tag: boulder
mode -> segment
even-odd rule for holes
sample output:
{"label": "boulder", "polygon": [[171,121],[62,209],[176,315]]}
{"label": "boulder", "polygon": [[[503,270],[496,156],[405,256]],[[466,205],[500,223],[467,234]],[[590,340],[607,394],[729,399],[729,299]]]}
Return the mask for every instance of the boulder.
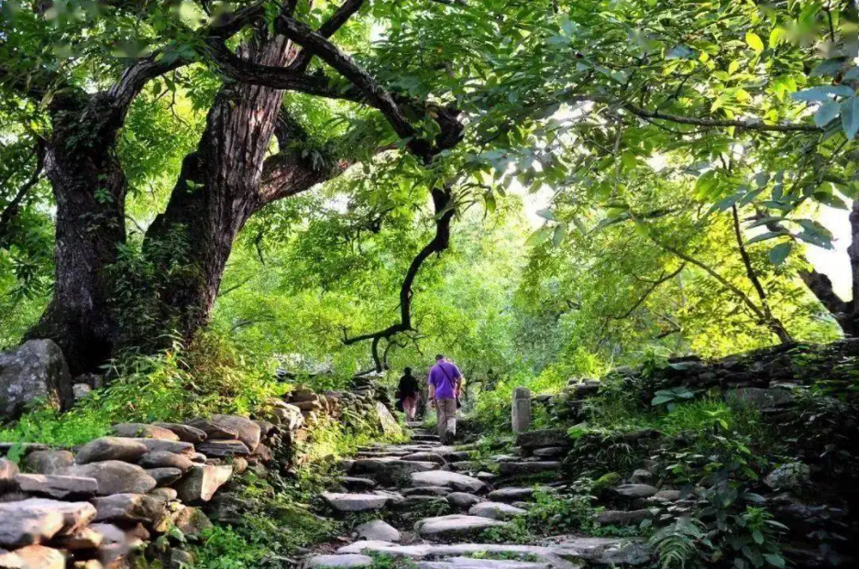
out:
{"label": "boulder", "polygon": [[92,392],[92,388],[89,384],[83,383],[75,383],[72,387],[73,398],[75,401],[83,398],[88,396]]}
{"label": "boulder", "polygon": [[421,537],[429,539],[448,538],[468,536],[489,528],[507,526],[506,522],[476,516],[460,515],[449,515],[422,519],[415,524],[415,530]]}
{"label": "boulder", "polygon": [[181,440],[179,436],[171,430],[160,426],[141,423],[123,423],[112,426],[113,434],[119,437],[140,438],[150,438],[177,441]]}
{"label": "boulder", "polygon": [[93,478],[98,482],[98,494],[102,496],[123,493],[145,493],[156,487],[156,481],[139,466],[116,460],[107,460],[109,461],[96,462],[68,467],[62,471],[63,475]]}
{"label": "boulder", "polygon": [[647,484],[651,482],[654,478],[653,474],[649,471],[645,469],[636,469],[630,478],[630,483],[637,484]]}
{"label": "boulder", "polygon": [[401,533],[396,529],[387,523],[381,520],[375,520],[362,524],[355,528],[358,539],[392,542],[399,542],[401,538]]}
{"label": "boulder", "polygon": [[516,439],[516,445],[525,449],[530,449],[550,447],[570,447],[570,441],[566,431],[559,429],[544,429],[520,433]]}
{"label": "boulder", "polygon": [[399,496],[386,493],[367,493],[363,494],[359,493],[340,493],[324,492],[322,497],[330,507],[339,512],[359,512],[373,510],[377,510],[383,508],[392,500],[396,500]]}
{"label": "boulder", "polygon": [[447,500],[450,506],[465,509],[484,501],[484,499],[473,494],[462,492],[454,492],[447,495]]}
{"label": "boulder", "polygon": [[56,474],[60,471],[74,464],[74,456],[71,452],[64,450],[45,450],[43,451],[35,451],[28,454],[25,459],[25,463],[28,469],[40,474]]}
{"label": "boulder", "polygon": [[498,520],[505,520],[520,515],[525,514],[526,510],[516,507],[512,505],[500,502],[482,502],[472,506],[469,510],[469,515]]}
{"label": "boulder", "polygon": [[206,433],[208,439],[223,440],[232,440],[238,438],[238,431],[234,428],[216,421],[199,418],[188,422],[189,425],[198,429]]}
{"label": "boulder", "polygon": [[52,548],[39,545],[32,545],[16,550],[14,553],[24,562],[24,566],[28,569],[65,569],[66,565],[66,556],[61,552]]}
{"label": "boulder", "polygon": [[85,526],[96,517],[96,509],[89,502],[64,502],[40,498],[32,498],[25,500],[12,502],[0,503],[0,546],[5,547],[38,544],[49,540],[55,536],[70,534]]}
{"label": "boulder", "polygon": [[381,402],[376,402],[376,409],[379,419],[379,423],[383,433],[387,436],[398,436],[402,435],[402,429],[397,421],[386,406]]}
{"label": "boulder", "polygon": [[209,501],[220,487],[229,480],[233,472],[233,466],[194,465],[175,486],[181,501],[190,504]]}
{"label": "boulder", "polygon": [[252,420],[244,417],[233,415],[216,415],[211,419],[220,425],[225,425],[237,432],[237,438],[247,447],[250,452],[254,451],[259,443],[262,435],[260,426]]}
{"label": "boulder", "polygon": [[80,465],[102,461],[122,461],[133,462],[147,452],[147,446],[133,439],[118,437],[102,437],[93,440],[81,447],[76,454],[76,462]]}
{"label": "boulder", "polygon": [[52,340],[38,339],[28,341],[15,349],[0,353],[0,417],[16,419],[29,404],[38,401],[45,401],[57,408],[66,408],[73,403],[72,379],[61,350]]}
{"label": "boulder", "polygon": [[197,443],[201,442],[207,438],[206,433],[202,430],[189,425],[174,423],[157,422],[152,425],[170,430],[177,436],[180,441],[192,443]]}
{"label": "boulder", "polygon": [[66,499],[70,497],[86,499],[96,495],[98,491],[98,483],[96,479],[87,477],[33,474],[19,474],[16,479],[21,491],[57,499]]}
{"label": "boulder", "polygon": [[480,492],[486,488],[486,484],[476,478],[461,474],[447,471],[434,470],[434,471],[415,472],[411,474],[411,481],[412,485],[417,487],[426,486],[447,486],[459,491],[468,492]]}
{"label": "boulder", "polygon": [[172,518],[174,526],[181,531],[183,535],[190,537],[199,537],[204,530],[213,527],[212,523],[206,515],[199,508],[193,507],[185,507],[176,513]]}
{"label": "boulder", "polygon": [[251,453],[248,447],[242,441],[236,440],[214,440],[210,439],[197,445],[198,451],[210,457],[221,458],[235,456],[249,456]]}
{"label": "boulder", "polygon": [[183,473],[181,469],[169,467],[163,467],[159,468],[146,469],[146,473],[153,478],[158,486],[167,486],[177,481],[182,477]]}
{"label": "boulder", "polygon": [[165,501],[155,496],[131,493],[124,493],[103,497],[95,498],[93,502],[97,511],[95,522],[143,522],[152,524],[165,515]]}
{"label": "boulder", "polygon": [[164,451],[155,451],[144,454],[137,462],[140,466],[147,469],[164,468],[173,468],[181,470],[183,472],[191,468],[194,463],[188,456]]}
{"label": "boulder", "polygon": [[798,490],[808,484],[811,475],[809,466],[801,462],[790,462],[782,465],[778,467],[765,477],[764,483],[771,488],[778,490]]}

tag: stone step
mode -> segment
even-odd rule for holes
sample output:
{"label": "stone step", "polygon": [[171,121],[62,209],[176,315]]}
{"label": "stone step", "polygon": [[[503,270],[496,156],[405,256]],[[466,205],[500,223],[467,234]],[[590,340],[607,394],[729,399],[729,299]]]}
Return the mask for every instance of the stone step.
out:
{"label": "stone step", "polygon": [[416,560],[475,555],[495,555],[531,557],[541,561],[550,561],[556,569],[572,569],[578,567],[583,563],[591,563],[601,565],[629,566],[642,565],[650,560],[650,552],[642,540],[626,538],[581,537],[565,537],[554,543],[546,543],[542,545],[522,545],[479,543],[429,544],[402,545],[381,541],[360,541],[338,548],[337,553],[341,555],[360,555],[383,554],[395,557],[404,557]]}
{"label": "stone step", "polygon": [[438,468],[437,464],[430,462],[424,462],[406,461],[388,458],[369,458],[354,460],[349,469],[349,475],[361,477],[370,478],[384,485],[397,485],[408,479],[410,474],[419,472],[432,471]]}
{"label": "stone step", "polygon": [[499,465],[499,473],[503,476],[522,476],[545,473],[546,472],[555,472],[560,475],[561,473],[562,463],[559,461],[539,461],[527,462],[523,461],[521,462],[501,462]]}
{"label": "stone step", "polygon": [[417,563],[418,569],[549,569],[554,566],[547,562],[537,562],[521,561],[502,559],[493,559],[466,557],[453,557],[438,561],[422,561]]}
{"label": "stone step", "polygon": [[[507,502],[526,501],[531,499],[535,490],[534,487],[503,487],[490,492],[487,497],[492,501]],[[535,488],[544,491],[548,488]]]}
{"label": "stone step", "polygon": [[422,442],[439,442],[440,440],[439,435],[429,434],[415,434],[411,437],[413,441]]}
{"label": "stone step", "polygon": [[487,518],[497,520],[507,520],[519,515],[525,514],[526,510],[516,507],[512,505],[500,502],[491,502],[487,501],[473,505],[469,510],[469,515]]}
{"label": "stone step", "polygon": [[361,512],[382,509],[392,502],[398,502],[403,499],[402,495],[385,492],[363,493],[344,493],[324,492],[322,497],[330,507],[339,512]]}
{"label": "stone step", "polygon": [[451,515],[426,518],[419,521],[415,524],[415,530],[423,539],[438,540],[444,540],[457,537],[464,537],[477,534],[485,529],[506,527],[509,523],[478,516],[464,515],[455,514]]}
{"label": "stone step", "polygon": [[447,471],[435,470],[413,472],[410,476],[412,486],[416,487],[437,486],[449,487],[459,491],[470,492],[480,492],[486,489],[486,484],[480,480],[476,478],[461,474]]}

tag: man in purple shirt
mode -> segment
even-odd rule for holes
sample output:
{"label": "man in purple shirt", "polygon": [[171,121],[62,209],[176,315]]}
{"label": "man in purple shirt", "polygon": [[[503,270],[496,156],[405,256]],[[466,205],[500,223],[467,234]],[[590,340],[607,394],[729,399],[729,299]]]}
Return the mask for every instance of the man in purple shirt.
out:
{"label": "man in purple shirt", "polygon": [[454,363],[445,360],[444,356],[440,354],[436,356],[436,363],[430,370],[428,378],[430,400],[437,410],[439,437],[443,445],[452,443],[456,433],[456,423],[457,401],[460,394],[462,379],[460,371]]}

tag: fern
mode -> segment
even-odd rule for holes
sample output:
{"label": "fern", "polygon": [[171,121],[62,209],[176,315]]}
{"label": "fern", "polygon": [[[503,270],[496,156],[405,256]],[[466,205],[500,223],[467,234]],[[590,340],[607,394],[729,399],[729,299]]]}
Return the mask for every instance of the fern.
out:
{"label": "fern", "polygon": [[659,530],[650,538],[649,542],[659,556],[659,563],[660,569],[684,569],[688,563],[698,557],[698,542],[705,536],[702,523],[698,520],[687,517],[680,517],[673,523]]}

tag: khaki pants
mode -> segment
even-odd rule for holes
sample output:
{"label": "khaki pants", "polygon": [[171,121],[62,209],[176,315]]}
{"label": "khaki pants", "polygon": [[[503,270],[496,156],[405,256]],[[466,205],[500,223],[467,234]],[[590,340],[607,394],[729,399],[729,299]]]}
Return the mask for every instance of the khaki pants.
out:
{"label": "khaki pants", "polygon": [[457,407],[455,399],[438,399],[436,402],[438,422],[438,432],[440,440],[442,444],[451,444],[456,434],[456,421]]}

